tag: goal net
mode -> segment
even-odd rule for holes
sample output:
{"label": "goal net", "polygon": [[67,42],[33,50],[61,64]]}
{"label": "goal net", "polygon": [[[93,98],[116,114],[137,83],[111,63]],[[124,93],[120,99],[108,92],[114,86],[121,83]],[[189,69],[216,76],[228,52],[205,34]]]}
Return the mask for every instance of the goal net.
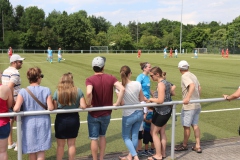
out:
{"label": "goal net", "polygon": [[197,53],[207,53],[207,48],[194,48],[193,53],[194,53],[196,49],[197,51]]}
{"label": "goal net", "polygon": [[90,53],[108,53],[108,46],[90,46]]}

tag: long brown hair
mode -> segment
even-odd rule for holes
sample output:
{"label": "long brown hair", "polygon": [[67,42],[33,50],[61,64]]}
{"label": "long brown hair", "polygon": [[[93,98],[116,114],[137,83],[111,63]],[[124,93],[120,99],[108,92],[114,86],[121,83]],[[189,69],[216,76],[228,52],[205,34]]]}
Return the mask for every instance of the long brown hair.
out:
{"label": "long brown hair", "polygon": [[78,94],[77,87],[74,86],[73,77],[72,73],[68,72],[68,73],[63,74],[59,81],[57,88],[58,92],[58,102],[63,106],[71,106],[71,105],[76,103],[77,95]]}
{"label": "long brown hair", "polygon": [[127,83],[127,78],[130,73],[131,73],[131,70],[128,66],[124,65],[126,66],[122,66],[120,70],[120,73],[122,81],[122,86],[123,84],[124,88]]}

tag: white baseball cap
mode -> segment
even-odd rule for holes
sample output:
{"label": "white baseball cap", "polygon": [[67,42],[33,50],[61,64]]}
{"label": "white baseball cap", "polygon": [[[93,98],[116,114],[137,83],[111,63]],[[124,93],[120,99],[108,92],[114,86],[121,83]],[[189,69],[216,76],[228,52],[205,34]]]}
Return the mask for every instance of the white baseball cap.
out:
{"label": "white baseball cap", "polygon": [[25,59],[26,58],[22,58],[20,55],[16,54],[13,54],[10,58],[10,63],[17,61],[21,61]]}
{"label": "white baseball cap", "polygon": [[189,66],[190,66],[187,61],[183,60],[178,63],[178,68],[182,70],[188,70]]}
{"label": "white baseball cap", "polygon": [[97,56],[99,57],[95,57],[92,62],[92,67],[96,66],[100,68],[102,68],[105,64],[106,58],[104,57]]}

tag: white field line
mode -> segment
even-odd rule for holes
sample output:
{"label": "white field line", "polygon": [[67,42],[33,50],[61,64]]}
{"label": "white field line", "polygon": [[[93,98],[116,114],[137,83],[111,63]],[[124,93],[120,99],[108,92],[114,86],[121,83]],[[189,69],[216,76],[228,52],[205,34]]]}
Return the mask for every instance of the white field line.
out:
{"label": "white field line", "polygon": [[[213,110],[205,111],[201,111],[201,113],[205,113],[218,112],[229,111],[240,110],[240,108],[230,108],[232,109],[227,109]],[[113,118],[115,119],[111,119],[111,121],[118,121],[123,119],[121,118]],[[80,121],[81,124],[83,124],[87,123],[87,121]],[[176,115],[181,115],[181,113],[176,113]],[[13,129],[17,129],[17,127],[13,127]],[[54,126],[54,124],[51,124],[51,126]]]}

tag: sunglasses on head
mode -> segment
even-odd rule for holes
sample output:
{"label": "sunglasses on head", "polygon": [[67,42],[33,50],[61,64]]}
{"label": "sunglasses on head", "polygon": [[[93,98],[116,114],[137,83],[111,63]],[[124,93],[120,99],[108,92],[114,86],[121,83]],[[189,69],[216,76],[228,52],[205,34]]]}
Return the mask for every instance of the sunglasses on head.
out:
{"label": "sunglasses on head", "polygon": [[42,74],[39,76],[42,78],[44,78],[44,75]]}

